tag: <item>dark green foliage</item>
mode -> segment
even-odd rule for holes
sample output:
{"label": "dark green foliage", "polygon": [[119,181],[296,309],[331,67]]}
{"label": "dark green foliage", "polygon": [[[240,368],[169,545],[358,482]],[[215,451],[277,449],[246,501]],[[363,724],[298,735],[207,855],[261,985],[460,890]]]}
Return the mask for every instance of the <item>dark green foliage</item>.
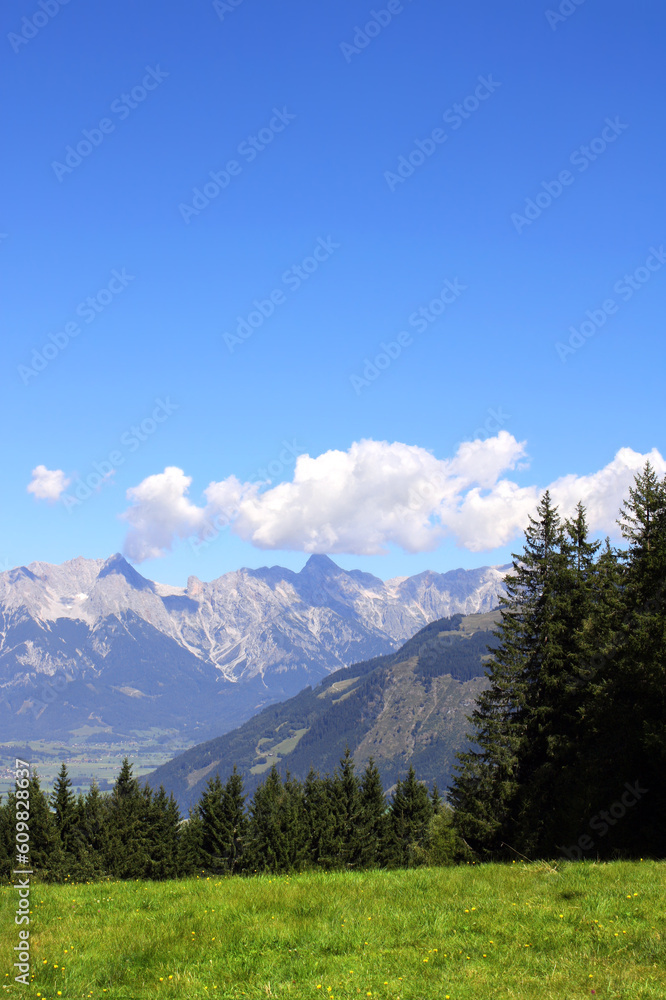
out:
{"label": "dark green foliage", "polygon": [[371,757],[361,779],[361,817],[359,825],[359,854],[358,863],[362,868],[374,867],[380,864],[382,860],[383,846],[386,840],[388,823],[387,806],[380,774]]}
{"label": "dark green foliage", "polygon": [[248,865],[252,870],[273,872],[298,870],[307,860],[307,829],[305,808],[302,785],[288,775],[284,783],[274,765],[269,773],[267,779],[256,791],[250,811],[247,853]]}
{"label": "dark green foliage", "polygon": [[410,767],[407,778],[397,783],[391,802],[384,846],[384,861],[388,867],[409,867],[422,861],[429,823],[433,815],[431,804],[426,786],[417,780],[413,767]]}
{"label": "dark green foliage", "polygon": [[162,880],[174,878],[179,874],[178,863],[178,851],[179,831],[181,819],[179,810],[173,795],[167,795],[162,785],[152,799],[149,808],[147,827],[146,846],[148,861],[146,877],[151,879]]}
{"label": "dark green foliage", "polygon": [[356,868],[361,863],[362,849],[361,828],[363,811],[360,784],[355,772],[355,766],[348,745],[333,779],[333,793],[335,805],[335,816],[338,864],[344,868]]}
{"label": "dark green foliage", "polygon": [[30,826],[30,864],[33,870],[47,880],[58,880],[69,874],[53,814],[50,810],[47,796],[42,791],[37,773],[33,772],[29,780]]}
{"label": "dark green foliage", "polygon": [[244,809],[245,798],[243,794],[242,779],[235,769],[225,785],[223,786],[219,775],[209,780],[198,807],[202,828],[202,845],[204,867],[209,871],[215,873],[233,873],[241,868],[247,821]]}
{"label": "dark green foliage", "polygon": [[132,776],[132,766],[126,757],[110,797],[108,814],[109,832],[108,855],[107,863],[110,873],[119,878],[143,878],[150,868],[149,853],[149,845],[147,840],[149,816],[151,812],[152,792],[146,787],[142,790],[137,779]]}
{"label": "dark green foliage", "polygon": [[189,811],[189,818],[181,822],[179,829],[179,841],[177,855],[178,862],[177,866],[179,875],[187,877],[204,872],[206,861],[203,846],[203,827],[198,808],[194,808]]}
{"label": "dark green foliage", "polygon": [[304,783],[303,789],[304,797],[304,817],[307,840],[309,845],[308,854],[309,865],[329,870],[338,866],[338,809],[335,797],[333,783],[329,777],[322,778],[311,769]]}
{"label": "dark green foliage", "polygon": [[51,806],[55,819],[55,825],[58,832],[63,850],[68,859],[73,859],[78,856],[81,845],[81,835],[78,820],[76,799],[71,789],[71,783],[66,766],[63,762],[55,783],[51,797]]}
{"label": "dark green foliage", "polygon": [[[457,830],[483,856],[502,856],[510,846],[529,856],[637,855],[666,853],[666,797],[663,776],[666,765],[666,488],[648,464],[638,477],[621,512],[620,525],[630,548],[624,553],[589,541],[585,510],[579,503],[572,519],[562,524],[546,493],[528,529],[524,552],[515,558],[497,635],[499,642],[489,665],[490,688],[481,695],[472,720],[479,749],[459,755],[460,765],[452,795]],[[635,797],[627,790],[637,787],[642,791]]]}

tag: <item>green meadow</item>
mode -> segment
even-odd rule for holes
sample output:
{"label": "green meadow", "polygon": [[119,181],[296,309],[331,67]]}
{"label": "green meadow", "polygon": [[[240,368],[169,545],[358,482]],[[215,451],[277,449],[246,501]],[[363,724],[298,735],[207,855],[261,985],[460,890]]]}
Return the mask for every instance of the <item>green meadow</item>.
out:
{"label": "green meadow", "polygon": [[186,880],[160,883],[110,882],[69,885],[32,885],[31,936],[33,982],[28,987],[13,982],[13,947],[19,938],[13,918],[17,891],[5,885],[0,892],[1,968],[4,996],[53,1000],[59,998],[240,998],[290,997],[310,1000],[370,997],[380,1000],[479,1000],[497,998],[662,1000],[666,995],[665,911],[666,863],[639,862],[485,865],[357,873],[304,873],[291,876]]}

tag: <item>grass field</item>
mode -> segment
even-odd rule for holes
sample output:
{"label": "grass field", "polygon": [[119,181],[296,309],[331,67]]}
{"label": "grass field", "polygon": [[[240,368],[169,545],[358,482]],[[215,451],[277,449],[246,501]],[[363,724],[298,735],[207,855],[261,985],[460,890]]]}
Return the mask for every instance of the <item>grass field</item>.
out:
{"label": "grass field", "polygon": [[55,1000],[59,997],[115,1000],[266,997],[396,1000],[484,1000],[491,998],[663,1000],[666,996],[666,951],[664,944],[666,905],[666,863],[647,862],[600,864],[563,862],[556,872],[544,865],[510,864],[402,871],[197,880],[164,883],[118,882],[65,886],[32,885],[31,903],[32,986],[13,983],[13,947],[19,939],[14,917],[17,891],[4,885],[0,893],[0,976],[4,996]]}

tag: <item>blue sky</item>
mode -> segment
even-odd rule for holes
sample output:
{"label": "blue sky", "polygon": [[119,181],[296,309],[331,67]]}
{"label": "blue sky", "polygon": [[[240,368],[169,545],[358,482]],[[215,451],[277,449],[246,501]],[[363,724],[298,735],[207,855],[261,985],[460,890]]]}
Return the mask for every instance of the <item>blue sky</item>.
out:
{"label": "blue sky", "polygon": [[577,491],[592,505],[594,528],[603,535],[638,456],[664,454],[663,331],[666,225],[663,190],[663,59],[666,10],[661,2],[452,3],[423,0],[282,4],[259,0],[197,4],[8,0],[2,11],[6,151],[2,218],[5,446],[3,566],[108,555],[124,547],[146,576],[181,585],[190,573],[207,580],[233,568],[278,563],[299,569],[311,551],[327,551],[346,568],[361,567],[381,577],[505,562],[539,491],[551,484],[565,508]]}

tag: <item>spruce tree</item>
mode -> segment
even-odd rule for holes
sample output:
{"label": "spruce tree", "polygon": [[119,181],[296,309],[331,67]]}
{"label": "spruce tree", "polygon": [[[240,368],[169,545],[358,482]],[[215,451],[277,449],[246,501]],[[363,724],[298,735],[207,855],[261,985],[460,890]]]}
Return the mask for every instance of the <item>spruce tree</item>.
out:
{"label": "spruce tree", "polygon": [[245,807],[246,796],[243,791],[243,781],[234,764],[233,770],[224,787],[222,798],[222,822],[225,833],[226,847],[224,858],[226,870],[232,874],[243,869],[248,823]]}
{"label": "spruce tree", "polygon": [[182,821],[179,827],[179,839],[177,859],[177,869],[179,877],[188,877],[204,872],[207,858],[203,848],[203,827],[198,806],[189,810],[188,818]]}
{"label": "spruce tree", "polygon": [[666,851],[666,796],[663,779],[666,763],[666,485],[648,462],[638,475],[620,512],[619,525],[629,548],[621,555],[622,573],[621,612],[614,653],[599,671],[598,695],[591,721],[597,735],[600,759],[603,763],[591,807],[594,812],[606,810],[630,788],[639,788],[635,802],[619,822],[609,824],[604,838],[597,841],[598,852],[608,856],[614,853],[663,855]]}
{"label": "spruce tree", "polygon": [[387,814],[387,805],[380,774],[372,758],[370,758],[361,779],[360,796],[361,809],[358,839],[358,865],[364,868],[374,867],[381,863],[383,847],[386,836]]}
{"label": "spruce tree", "polygon": [[28,784],[30,811],[30,850],[29,859],[32,869],[43,879],[51,881],[60,881],[70,874],[68,870],[53,814],[50,809],[47,796],[42,790],[37,772],[33,771]]}
{"label": "spruce tree", "polygon": [[491,685],[477,698],[477,706],[470,719],[475,731],[469,737],[479,748],[458,755],[459,761],[451,795],[457,829],[474,850],[486,855],[503,851],[502,843],[515,837],[527,846],[540,838],[543,821],[530,806],[536,800],[525,797],[528,784],[547,757],[553,719],[552,686],[566,667],[566,647],[563,608],[565,601],[563,574],[565,559],[562,552],[563,534],[559,516],[547,491],[537,508],[537,518],[529,518],[523,553],[513,556],[512,572],[504,579],[508,596],[500,598],[501,620],[495,636],[500,642],[493,652],[486,671]]}
{"label": "spruce tree", "polygon": [[152,796],[149,788],[141,789],[138,780],[133,776],[132,767],[127,757],[123,761],[121,768],[110,797],[108,814],[109,822],[108,863],[109,872],[120,879],[141,878],[145,876],[149,867],[149,860],[147,850],[147,835]]}
{"label": "spruce tree", "polygon": [[97,782],[93,779],[87,794],[77,804],[77,820],[83,844],[83,853],[95,877],[107,874],[109,855],[109,802],[100,792]]}
{"label": "spruce tree", "polygon": [[342,868],[352,868],[357,866],[361,859],[361,832],[362,806],[360,785],[355,773],[355,764],[348,745],[340,761],[339,770],[334,774],[333,786],[336,808],[336,832],[338,863]]}
{"label": "spruce tree", "polygon": [[329,777],[321,778],[311,767],[303,786],[304,806],[304,819],[306,831],[307,856],[309,864],[326,870],[336,867],[339,861],[337,834],[338,825],[333,783]]}
{"label": "spruce tree", "polygon": [[7,806],[0,795],[0,878],[8,878],[13,866],[10,866],[10,846],[9,825],[7,811]]}
{"label": "spruce tree", "polygon": [[202,826],[202,848],[205,859],[205,869],[212,873],[222,873],[225,867],[226,841],[226,832],[222,818],[222,804],[223,788],[220,776],[217,774],[213,777],[209,778],[207,782],[198,805],[199,814]]}
{"label": "spruce tree", "polygon": [[145,876],[157,880],[174,879],[178,874],[179,833],[181,819],[179,810],[173,794],[167,795],[162,784],[150,802],[146,842],[147,846],[148,864]]}
{"label": "spruce tree", "polygon": [[274,764],[265,781],[257,787],[250,808],[250,819],[248,835],[248,862],[253,870],[276,872],[282,870],[289,853],[281,823],[280,810],[280,803],[283,796],[283,784],[277,769]]}
{"label": "spruce tree", "polygon": [[81,837],[77,814],[76,799],[72,791],[72,786],[65,763],[63,762],[55,782],[50,799],[55,818],[55,823],[60,839],[62,847],[68,862],[74,862],[78,857],[81,846]]}

